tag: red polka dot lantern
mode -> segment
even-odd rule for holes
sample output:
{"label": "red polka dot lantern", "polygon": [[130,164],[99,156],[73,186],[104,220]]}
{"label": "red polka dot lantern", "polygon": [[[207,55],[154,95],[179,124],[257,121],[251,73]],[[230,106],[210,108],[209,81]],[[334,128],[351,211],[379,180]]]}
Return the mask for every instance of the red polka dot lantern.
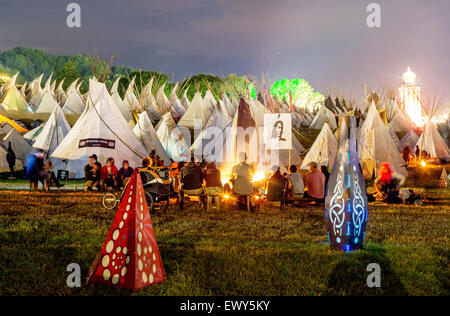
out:
{"label": "red polka dot lantern", "polygon": [[165,280],[165,273],[156,240],[148,208],[140,175],[135,171],[124,193],[114,220],[100,253],[94,262],[91,268],[88,283],[108,284],[128,289],[137,290],[147,286],[159,283]]}

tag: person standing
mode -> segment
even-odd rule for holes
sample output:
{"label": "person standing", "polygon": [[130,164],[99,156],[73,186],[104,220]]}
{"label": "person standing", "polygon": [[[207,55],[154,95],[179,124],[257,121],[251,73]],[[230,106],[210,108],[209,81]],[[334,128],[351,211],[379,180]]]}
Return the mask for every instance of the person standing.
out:
{"label": "person standing", "polygon": [[38,190],[38,182],[41,181],[42,183],[41,173],[44,167],[44,163],[45,153],[43,150],[38,150],[37,152],[29,155],[26,173],[26,177],[30,182],[30,190]]}
{"label": "person standing", "polygon": [[11,176],[13,176],[15,163],[16,159],[16,156],[12,148],[11,142],[9,142],[8,145],[7,153],[6,158],[8,165],[10,169]]}

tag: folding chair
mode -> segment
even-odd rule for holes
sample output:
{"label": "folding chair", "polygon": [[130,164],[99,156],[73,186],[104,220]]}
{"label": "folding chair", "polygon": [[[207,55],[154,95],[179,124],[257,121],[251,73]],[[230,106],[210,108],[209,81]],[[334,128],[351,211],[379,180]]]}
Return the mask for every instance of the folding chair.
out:
{"label": "folding chair", "polygon": [[265,190],[264,188],[265,196],[264,203],[265,211],[267,206],[267,201],[273,202],[274,201],[280,201],[280,211],[284,211],[286,202],[286,196],[288,185],[288,179],[268,179],[265,184]]}

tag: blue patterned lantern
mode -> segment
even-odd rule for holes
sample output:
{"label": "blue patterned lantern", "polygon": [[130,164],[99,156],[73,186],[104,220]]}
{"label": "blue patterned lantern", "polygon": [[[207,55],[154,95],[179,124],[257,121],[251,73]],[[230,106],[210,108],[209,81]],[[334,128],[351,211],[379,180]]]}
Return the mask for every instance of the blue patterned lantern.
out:
{"label": "blue patterned lantern", "polygon": [[329,178],[325,202],[325,217],[327,225],[328,237],[331,248],[337,250],[350,251],[362,248],[364,239],[368,214],[366,189],[364,179],[359,162],[358,157],[356,140],[357,132],[357,126],[356,117],[353,116],[339,117],[339,149],[332,172]]}

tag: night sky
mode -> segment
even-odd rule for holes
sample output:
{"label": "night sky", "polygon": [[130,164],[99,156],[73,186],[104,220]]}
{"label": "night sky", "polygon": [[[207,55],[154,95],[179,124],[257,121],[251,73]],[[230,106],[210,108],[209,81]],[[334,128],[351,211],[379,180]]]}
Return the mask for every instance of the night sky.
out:
{"label": "night sky", "polygon": [[[289,77],[302,77],[310,81],[314,88],[324,93],[331,91],[347,92],[355,96],[363,94],[363,83],[376,87],[387,84],[401,84],[401,74],[410,66],[418,74],[418,79],[427,91],[444,93],[448,97],[450,65],[450,0],[394,0],[384,1],[344,0],[283,0],[277,1],[255,0],[150,0],[144,1],[78,0],[82,11],[81,28],[67,28],[66,23],[66,6],[72,1],[54,0],[25,1],[19,0],[0,0],[0,50],[8,50],[17,46],[39,48],[53,54],[92,53],[94,47],[104,56],[120,53],[119,64],[164,72],[178,80],[197,73],[230,74],[251,74],[259,78],[264,72],[274,79]],[[375,1],[381,5],[381,28],[370,28],[366,26],[367,4]]]}

